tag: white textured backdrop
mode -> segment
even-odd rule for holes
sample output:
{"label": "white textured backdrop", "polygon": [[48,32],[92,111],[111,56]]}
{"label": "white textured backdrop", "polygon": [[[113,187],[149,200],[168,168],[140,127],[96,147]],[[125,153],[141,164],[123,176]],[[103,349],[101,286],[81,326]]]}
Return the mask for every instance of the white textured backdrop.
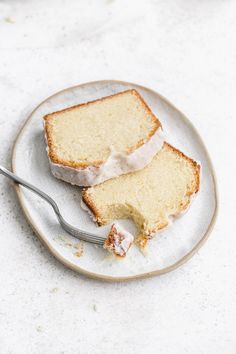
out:
{"label": "white textured backdrop", "polygon": [[129,0],[86,0],[50,0],[32,1],[0,0],[0,163],[10,168],[12,146],[17,133],[29,113],[42,99],[63,88],[91,80],[106,79],[117,79],[136,82],[151,87],[164,95],[189,116],[206,142],[215,165],[220,191],[220,215],[214,231],[206,244],[192,260],[176,271],[161,277],[127,283],[110,284],[87,279],[65,268],[46,251],[25,221],[11,184],[0,175],[0,354],[6,354],[75,354],[119,354],[188,354],[236,354],[236,234],[235,230],[236,206],[235,185],[236,117],[236,23],[235,18],[236,4],[235,0]]}

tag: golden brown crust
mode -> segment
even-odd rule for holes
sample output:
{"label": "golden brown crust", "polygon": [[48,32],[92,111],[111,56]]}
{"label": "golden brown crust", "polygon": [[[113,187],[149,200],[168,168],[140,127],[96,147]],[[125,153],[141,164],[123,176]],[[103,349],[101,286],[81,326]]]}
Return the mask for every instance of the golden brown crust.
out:
{"label": "golden brown crust", "polygon": [[93,214],[96,220],[97,225],[100,226],[105,225],[106,223],[102,218],[99,212],[99,209],[97,208],[96,207],[92,200],[89,196],[88,192],[88,188],[84,188],[82,192],[82,199],[83,201],[91,211]]}
{"label": "golden brown crust", "polygon": [[[191,158],[187,156],[182,152],[165,141],[163,147],[167,147],[173,151],[181,157],[190,162],[194,170],[195,180],[195,185],[193,190],[189,191],[187,195],[185,196],[189,197],[184,204],[182,204],[180,210],[176,214],[171,216],[176,216],[180,214],[186,210],[190,203],[190,202],[189,198],[198,192],[200,187],[200,166],[196,161]],[[106,224],[106,222],[102,217],[99,211],[99,210],[94,203],[88,192],[88,190],[92,188],[92,187],[88,188],[85,188],[82,193],[82,198],[84,202],[88,207],[94,215],[95,219],[99,227]],[[160,225],[156,228],[152,230],[148,230],[149,237],[149,239],[151,234],[155,233],[163,229],[168,226],[168,222]],[[148,236],[144,234],[143,238],[148,238]]]}
{"label": "golden brown crust", "polygon": [[43,117],[44,121],[45,133],[47,141],[48,149],[48,155],[52,163],[59,164],[64,166],[73,168],[78,169],[83,169],[90,166],[98,167],[105,162],[101,160],[97,160],[90,162],[92,163],[70,161],[62,159],[57,155],[53,142],[51,130],[50,121],[54,116],[60,113],[70,111],[79,107],[86,106],[109,99],[113,98],[115,96],[124,94],[130,92],[138,98],[141,102],[146,111],[151,115],[153,122],[155,126],[150,132],[147,139],[144,141],[143,139],[139,141],[131,148],[127,149],[126,153],[129,154],[147,142],[153,135],[161,125],[161,124],[157,117],[153,113],[144,100],[140,94],[134,89],[129,89],[109,96],[103,97],[93,101],[76,105],[48,114]]}
{"label": "golden brown crust", "polygon": [[[128,91],[132,91],[132,95],[133,94],[141,101],[143,106],[148,112],[151,115],[152,119],[153,122],[155,126],[150,132],[147,139],[144,141],[143,139],[138,142],[135,146],[129,149],[128,149],[127,153],[131,153],[132,152],[141,146],[145,143],[150,140],[150,139],[154,134],[160,127],[162,128],[161,122],[159,120],[154,114],[143,98],[139,93],[139,92],[134,89],[126,90]],[[124,92],[126,92],[125,90]]]}
{"label": "golden brown crust", "polygon": [[165,141],[164,146],[168,146],[170,149],[176,153],[181,157],[188,161],[189,161],[192,166],[194,170],[194,172],[196,183],[195,189],[192,191],[191,192],[189,195],[195,194],[199,191],[200,187],[200,171],[201,167],[200,166],[196,161],[191,158],[187,156],[182,152],[168,143],[166,142]]}

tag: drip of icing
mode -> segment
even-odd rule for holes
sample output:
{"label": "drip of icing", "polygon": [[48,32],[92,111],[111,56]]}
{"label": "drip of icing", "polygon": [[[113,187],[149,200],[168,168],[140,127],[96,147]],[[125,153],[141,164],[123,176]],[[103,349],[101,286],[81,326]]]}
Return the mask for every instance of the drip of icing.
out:
{"label": "drip of icing", "polygon": [[83,186],[92,186],[103,182],[108,179],[144,168],[161,149],[164,142],[164,137],[161,126],[148,141],[128,155],[121,152],[117,152],[111,145],[110,149],[111,151],[107,160],[101,165],[97,167],[95,166],[89,166],[82,169],[78,169],[53,163],[53,162],[49,160],[52,173],[56,177],[74,185]]}

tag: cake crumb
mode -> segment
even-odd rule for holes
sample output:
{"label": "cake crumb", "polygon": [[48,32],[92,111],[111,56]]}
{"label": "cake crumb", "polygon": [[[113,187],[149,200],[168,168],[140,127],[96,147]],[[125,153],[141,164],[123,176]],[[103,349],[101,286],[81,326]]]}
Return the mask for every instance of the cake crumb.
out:
{"label": "cake crumb", "polygon": [[13,17],[9,16],[7,16],[6,18],[5,16],[5,20],[4,18],[5,22],[9,23],[13,23],[11,24],[15,23],[15,19]]}
{"label": "cake crumb", "polygon": [[77,243],[74,245],[75,250],[76,248],[77,250],[74,254],[75,256],[80,257],[83,255],[84,251],[84,243],[81,241]]}
{"label": "cake crumb", "polygon": [[144,250],[150,237],[147,237],[143,235],[141,235],[137,237],[135,241],[135,243],[139,248],[140,250]]}
{"label": "cake crumb", "polygon": [[39,324],[36,328],[37,332],[43,332],[43,330],[41,326]]}

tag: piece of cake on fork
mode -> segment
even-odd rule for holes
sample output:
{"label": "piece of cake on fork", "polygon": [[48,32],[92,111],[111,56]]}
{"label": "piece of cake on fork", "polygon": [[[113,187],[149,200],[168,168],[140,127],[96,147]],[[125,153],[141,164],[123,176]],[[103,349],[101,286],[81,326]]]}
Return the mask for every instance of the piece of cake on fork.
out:
{"label": "piece of cake on fork", "polygon": [[115,255],[121,257],[125,257],[134,240],[134,239],[133,235],[123,228],[120,224],[116,223],[114,223],[111,228],[109,233],[106,239],[104,244],[104,248]]}

